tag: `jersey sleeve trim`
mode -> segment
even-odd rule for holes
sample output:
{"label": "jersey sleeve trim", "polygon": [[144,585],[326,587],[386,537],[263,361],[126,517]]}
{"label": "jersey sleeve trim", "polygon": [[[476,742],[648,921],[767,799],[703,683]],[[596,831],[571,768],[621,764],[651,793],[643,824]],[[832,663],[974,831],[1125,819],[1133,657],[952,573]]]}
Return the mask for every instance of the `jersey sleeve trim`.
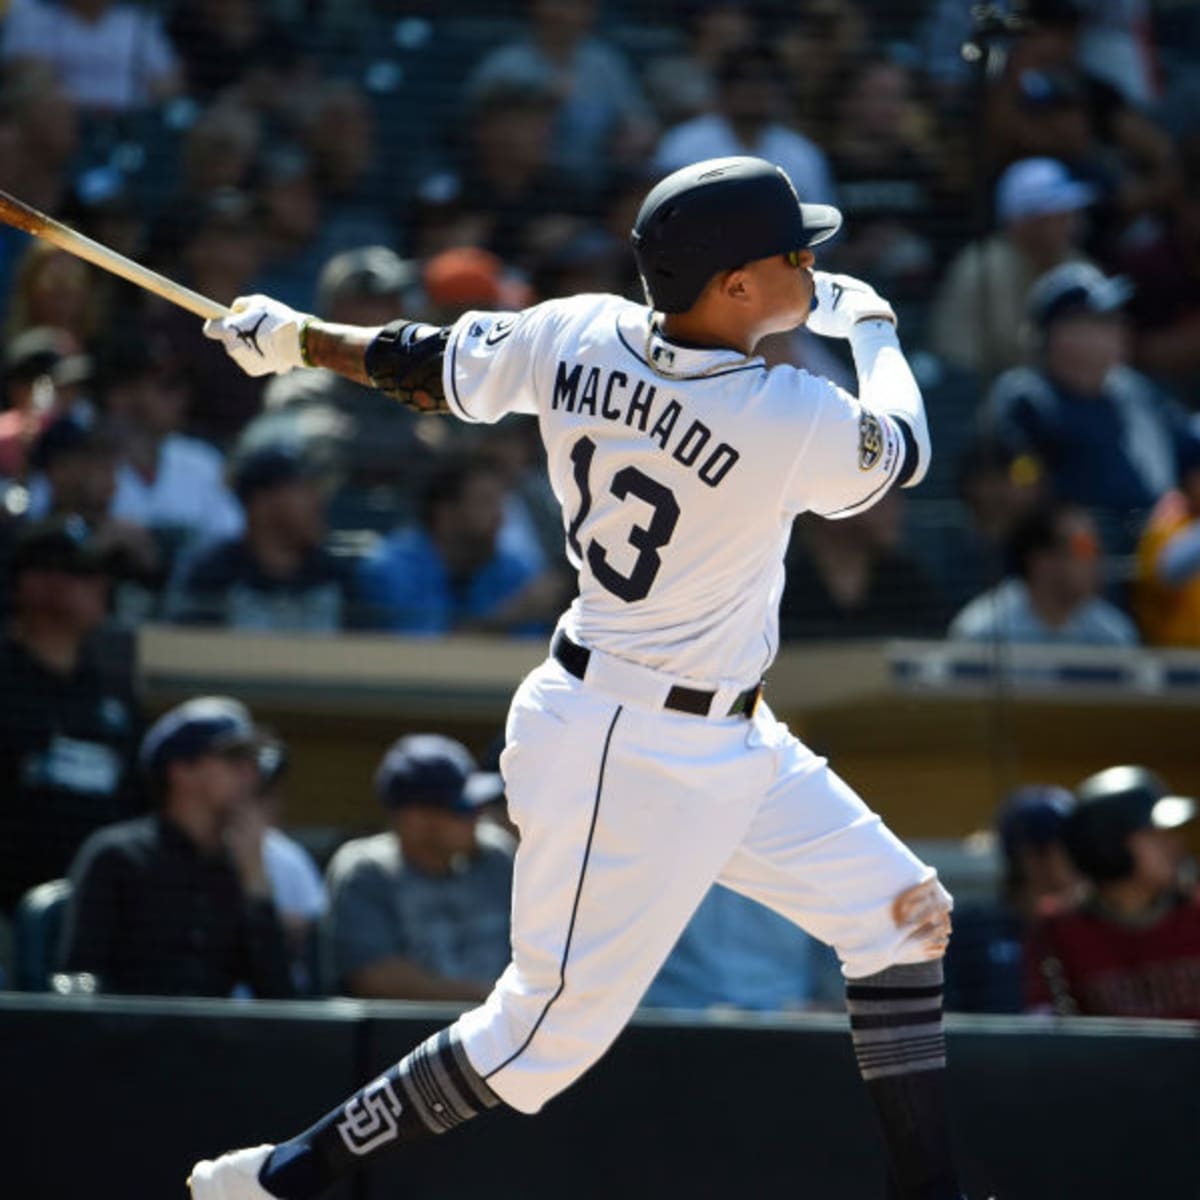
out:
{"label": "jersey sleeve trim", "polygon": [[471,423],[478,423],[478,419],[469,412],[463,403],[459,395],[456,382],[456,364],[461,327],[461,321],[452,332],[450,339],[450,353],[447,359],[447,380],[448,386],[446,393],[461,419]]}

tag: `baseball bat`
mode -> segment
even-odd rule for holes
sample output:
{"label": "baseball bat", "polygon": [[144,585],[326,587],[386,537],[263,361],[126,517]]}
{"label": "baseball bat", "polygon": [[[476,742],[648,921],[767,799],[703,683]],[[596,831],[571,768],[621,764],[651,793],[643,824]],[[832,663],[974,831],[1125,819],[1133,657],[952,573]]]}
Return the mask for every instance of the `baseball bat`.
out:
{"label": "baseball bat", "polygon": [[0,189],[0,221],[54,244],[61,249],[131,282],[203,318],[221,318],[229,313],[226,307],[126,257],[17,199]]}

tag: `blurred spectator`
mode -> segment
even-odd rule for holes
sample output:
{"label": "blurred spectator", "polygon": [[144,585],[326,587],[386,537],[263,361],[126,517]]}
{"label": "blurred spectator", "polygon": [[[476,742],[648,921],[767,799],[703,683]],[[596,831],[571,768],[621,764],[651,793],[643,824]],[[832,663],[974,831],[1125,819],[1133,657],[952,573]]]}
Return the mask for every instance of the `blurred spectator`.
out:
{"label": "blurred spectator", "polygon": [[927,573],[901,546],[903,498],[894,490],[867,511],[840,521],[801,517],[788,557],[788,580],[780,610],[781,631],[791,639],[865,638],[886,636],[933,634],[941,630],[945,620],[944,605]]}
{"label": "blurred spectator", "polygon": [[710,158],[737,155],[757,155],[784,168],[802,201],[835,203],[834,187],[825,155],[813,142],[788,126],[780,80],[780,65],[776,53],[764,46],[731,52],[722,62],[718,73],[719,103],[715,112],[696,117],[664,132],[654,153],[653,162],[663,175],[687,165]]}
{"label": "blurred spectator", "polygon": [[1196,801],[1170,794],[1163,780],[1143,767],[1111,767],[1084,780],[1077,789],[1078,805],[1063,827],[1063,841],[1090,886],[1090,894],[1077,908],[1044,919],[1034,937],[1030,954],[1029,1002],[1033,1008],[1051,1008],[1061,1014],[1200,1020],[1200,909],[1193,881],[1184,879],[1185,850],[1176,831],[1196,816]]}
{"label": "blurred spectator", "polygon": [[1192,431],[1179,442],[1179,486],[1164,495],[1152,512],[1137,547],[1134,610],[1144,641],[1151,645],[1200,647],[1200,431],[1193,417]]}
{"label": "blurred spectator", "polygon": [[281,142],[264,150],[257,159],[255,195],[259,217],[258,229],[263,258],[260,272],[253,285],[253,291],[268,294],[303,311],[310,311],[314,305],[316,281],[321,267],[334,250],[326,238],[322,222],[322,201],[309,156],[301,147]]}
{"label": "blurred spectator", "polygon": [[[211,343],[202,334],[202,324],[195,315],[177,306],[164,304],[151,320],[152,331],[163,334],[169,344],[171,357],[190,385],[186,431],[227,448],[261,407],[265,380],[249,377],[224,356],[212,354]],[[251,290],[250,284],[258,270],[260,251],[251,199],[244,193],[221,188],[181,212],[178,255],[180,281],[204,295],[226,304]]]}
{"label": "blurred spectator", "polygon": [[542,633],[551,626],[564,596],[561,578],[553,571],[538,572],[525,561],[503,550],[499,543],[506,499],[504,480],[497,468],[483,461],[452,458],[440,465],[427,481],[421,499],[418,524],[394,532],[361,566],[358,582],[368,622],[376,627],[406,633],[489,632]]}
{"label": "blurred spectator", "polygon": [[975,591],[1014,571],[1014,563],[1010,560],[1013,532],[1023,520],[1051,499],[1045,468],[1035,456],[994,439],[981,438],[972,444],[963,455],[958,468],[958,492],[970,518],[971,542],[956,547],[955,573],[964,579],[974,579]]}
{"label": "blurred spectator", "polygon": [[0,88],[0,122],[7,134],[0,160],[0,185],[40,211],[57,214],[64,203],[69,164],[79,148],[79,124],[76,112],[54,69],[43,63],[28,62],[22,64],[6,63]]}
{"label": "blurred spectator", "polygon": [[1026,318],[1026,302],[1032,284],[1041,276],[1063,262],[1081,259],[1082,213],[1095,196],[1092,186],[1073,179],[1064,165],[1050,158],[1028,158],[1009,165],[1000,178],[995,191],[995,216],[1000,229],[983,241],[967,245],[953,261],[936,294],[929,329],[931,348],[950,363],[987,377],[1021,364],[1027,355],[1022,333]]}
{"label": "blurred spectator", "polygon": [[862,10],[850,0],[806,0],[806,4],[781,8],[776,15],[777,26],[772,35],[772,43],[780,61],[782,86],[785,94],[785,114],[797,128],[819,146],[829,145],[836,110],[839,74],[845,64],[869,54],[872,29]]}
{"label": "blurred spectator", "polygon": [[478,453],[501,474],[506,490],[504,518],[498,540],[500,549],[539,571],[553,562],[566,573],[563,527],[560,507],[554,495],[545,471],[543,447],[535,422],[499,422],[480,430]]}
{"label": "blurred spectator", "polygon": [[937,174],[931,154],[931,121],[914,95],[912,78],[906,66],[884,55],[875,55],[847,65],[837,88],[836,119],[828,149],[830,167],[837,182],[839,205],[845,217],[845,231],[829,256],[839,270],[870,279],[890,295],[903,298],[928,281],[934,266],[933,234],[945,219],[937,206]]}
{"label": "blurred spectator", "polygon": [[[492,222],[488,209],[482,204],[472,204],[463,186],[464,173],[470,170],[471,143],[477,136],[473,132],[463,138],[458,169],[438,168],[419,173],[404,224],[406,247],[412,259],[419,261],[427,260],[445,250],[470,245],[485,245],[488,241]],[[546,122],[538,121],[539,138],[535,154],[539,171],[544,157]],[[506,136],[503,128],[505,121],[501,119],[501,135]]]}
{"label": "blurred spectator", "polygon": [[186,399],[185,386],[165,344],[142,335],[135,340],[115,344],[110,351],[104,369],[103,403],[122,454],[110,513],[115,519],[131,522],[154,533],[168,563],[180,550],[237,534],[244,524],[240,508],[224,484],[222,456],[209,444],[180,434]]}
{"label": "blurred spectator", "polygon": [[0,477],[11,480],[24,479],[29,448],[53,420],[63,414],[65,393],[91,373],[91,361],[87,356],[73,352],[71,337],[46,326],[27,330],[13,339],[5,349],[4,376],[5,411],[0,414]]}
{"label": "blurred spectator", "polygon": [[[241,444],[248,448],[274,440],[305,446],[306,453],[325,454],[344,487],[364,494],[381,487],[394,497],[411,491],[410,480],[425,452],[425,438],[436,425],[436,438],[445,433],[436,417],[423,418],[374,388],[364,387],[332,371],[317,368],[271,377],[264,393],[264,413],[245,430]],[[414,307],[413,293],[417,282],[417,267],[384,246],[366,246],[336,255],[325,264],[318,281],[316,313],[331,323],[383,326]]]}
{"label": "blurred spectator", "polygon": [[1062,843],[1062,825],[1074,805],[1074,795],[1065,788],[1043,784],[1018,787],[1006,799],[996,816],[995,829],[1003,859],[1002,892],[993,900],[955,904],[953,943],[946,956],[947,1007],[956,1011],[1018,1013],[1025,1009],[1025,944],[1034,922],[1071,906],[1078,897],[1081,880]]}
{"label": "blurred spectator", "polygon": [[642,1006],[678,1009],[732,1008],[750,1011],[774,1012],[803,1010],[821,1002],[843,1004],[844,988],[834,954],[781,915],[722,885],[714,885],[701,903],[642,1000]]}
{"label": "blurred spectator", "polygon": [[1083,509],[1061,502],[1037,509],[1015,527],[1009,552],[1015,575],[969,602],[950,623],[949,637],[971,640],[1029,643],[1087,644],[1115,646],[1137,644],[1137,630],[1122,612],[1099,595],[1102,551],[1093,521]]}
{"label": "blurred spectator", "polygon": [[1182,428],[1182,414],[1173,409],[1146,378],[1128,366],[1129,339],[1122,308],[1129,296],[1128,281],[1106,276],[1086,263],[1066,263],[1038,279],[1027,300],[1032,347],[1029,367],[1016,368],[1000,376],[987,399],[983,415],[986,427],[1011,444],[1032,450],[1047,466],[1056,494],[1065,499],[1114,513],[1148,509],[1175,481],[1175,441]]}
{"label": "blurred spectator", "polygon": [[[1060,64],[1076,62],[1110,82],[1131,103],[1145,108],[1157,93],[1158,62],[1151,30],[1150,4],[1145,0],[1028,0],[1022,6],[1010,3],[998,6],[1003,9],[1018,9],[1038,26],[1047,45],[1040,48],[1039,61]],[[974,65],[961,53],[962,44],[970,39],[975,5],[972,0],[936,0],[929,6],[920,37],[923,65],[937,80],[962,86]]]}
{"label": "blurred spectator", "polygon": [[731,53],[751,45],[760,39],[759,16],[750,0],[691,0],[683,6],[686,44],[679,53],[666,55],[650,61],[645,70],[646,86],[661,122],[668,126],[681,123],[713,109],[717,101],[716,71],[720,63]]}
{"label": "blurred spectator", "polygon": [[536,86],[553,94],[557,100],[552,160],[557,169],[571,174],[590,188],[602,183],[605,164],[634,161],[647,151],[653,140],[653,120],[638,81],[620,52],[593,34],[599,0],[527,0],[529,27],[523,38],[498,48],[482,60],[466,84],[467,97],[479,112],[478,97],[498,84]]}
{"label": "blurred spectator", "polygon": [[98,426],[92,417],[68,413],[56,416],[47,426],[30,448],[29,465],[33,473],[30,485],[29,514],[34,517],[53,515],[78,515],[95,531],[108,520],[116,485],[117,443],[109,432]]}
{"label": "blurred spectator", "polygon": [[553,130],[559,102],[546,82],[498,79],[475,88],[467,97],[468,107],[462,122],[462,154],[457,173],[444,173],[424,182],[422,194],[437,197],[437,205],[427,206],[426,221],[442,210],[438,219],[446,221],[451,212],[454,235],[450,245],[479,244],[509,263],[521,260],[531,226],[552,214],[580,212],[584,208],[583,191],[576,175],[558,168],[553,162]]}
{"label": "blurred spectator", "polygon": [[48,426],[31,448],[29,465],[35,473],[29,483],[28,516],[35,518],[51,516],[81,518],[94,536],[112,554],[113,570],[118,578],[142,581],[153,586],[158,583],[164,562],[154,539],[144,527],[113,516],[112,505],[117,486],[118,444],[110,432],[86,417],[70,414],[59,417]]}
{"label": "blurred spectator", "polygon": [[60,3],[29,0],[11,10],[3,31],[2,55],[7,61],[44,61],[55,68],[72,99],[83,109],[101,113],[124,112],[177,93],[181,84],[177,58],[155,15],[133,5],[115,3],[111,0],[64,0]]}
{"label": "blurred spectator", "polygon": [[449,738],[428,734],[401,738],[388,749],[375,777],[376,795],[388,814],[388,831],[345,844],[334,856],[327,871],[331,900],[327,947],[332,989],[363,998],[482,1001],[510,959],[509,926],[514,840],[494,823],[479,821],[479,805],[494,796],[493,779],[480,773],[466,748]]}
{"label": "blurred spectator", "polygon": [[600,227],[567,221],[561,230],[539,249],[532,266],[531,282],[534,295],[538,300],[592,293],[620,294],[624,285],[624,269],[627,256],[625,245]]}
{"label": "blurred spectator", "polygon": [[291,978],[297,994],[311,994],[318,986],[315,975],[317,923],[328,909],[328,896],[324,881],[308,851],[279,828],[283,812],[282,784],[288,769],[287,747],[277,738],[261,735],[256,754],[258,777],[256,799],[268,824],[263,837],[263,859],[276,909],[283,927],[289,953]]}
{"label": "blurred spectator", "polygon": [[1098,255],[1110,254],[1124,225],[1141,214],[1157,212],[1171,197],[1176,175],[1169,137],[1138,107],[1128,101],[1115,86],[1080,66],[1080,34],[1084,27],[1084,15],[1078,5],[1054,2],[1042,5],[1022,36],[1010,45],[1001,74],[989,85],[986,148],[996,168],[1023,156],[1049,156],[1067,163],[1075,176],[1096,185],[1097,197],[1090,245]]}
{"label": "blurred spectator", "polygon": [[95,975],[102,992],[155,995],[229,996],[238,985],[248,985],[256,997],[283,997],[292,994],[283,930],[272,898],[263,852],[266,817],[253,798],[257,781],[256,732],[244,705],[225,697],[199,697],[170,710],[153,724],[141,743],[138,760],[158,810],[151,815],[100,829],[84,843],[70,870],[72,893],[63,931],[61,970]]}
{"label": "blurred spectator", "polygon": [[272,15],[271,6],[260,0],[185,0],[172,8],[168,31],[183,60],[183,73],[190,93],[206,100],[240,83],[251,98],[286,90],[286,81],[298,59],[298,46],[292,29]]}
{"label": "blurred spectator", "polygon": [[325,236],[342,248],[394,242],[396,231],[384,215],[395,202],[387,191],[391,178],[388,161],[392,156],[378,151],[373,113],[366,95],[350,81],[336,80],[308,89],[302,112],[302,131],[321,196]]}
{"label": "blurred spectator", "polygon": [[139,723],[130,661],[120,669],[102,660],[95,636],[105,620],[111,579],[106,551],[78,518],[29,524],[18,533],[8,564],[10,626],[0,645],[0,692],[5,700],[0,731],[0,911],[10,911],[26,888],[63,875],[78,846],[91,831],[134,812],[131,770]]}
{"label": "blurred spectator", "polygon": [[99,328],[101,317],[95,293],[95,278],[92,268],[78,258],[58,249],[46,241],[31,241],[18,263],[9,308],[8,332],[11,337],[33,327],[44,326],[63,331],[73,339],[77,349],[88,348]]}
{"label": "blurred spectator", "polygon": [[1183,177],[1164,222],[1148,237],[1134,242],[1123,263],[1136,289],[1129,308],[1135,331],[1135,356],[1139,366],[1188,390],[1193,407],[1200,388],[1200,134],[1194,134],[1185,152]]}
{"label": "blurred spectator", "polygon": [[218,624],[229,628],[267,632],[333,632],[343,627],[347,605],[346,571],[322,546],[326,534],[323,485],[301,453],[285,446],[264,445],[248,452],[232,465],[232,484],[245,513],[245,534],[213,546],[183,567],[166,606],[169,619],[191,624]]}
{"label": "blurred spectator", "polygon": [[[249,186],[254,165],[262,143],[262,121],[253,110],[231,99],[222,99],[202,112],[188,131],[181,153],[182,174],[180,204],[186,219],[190,207],[204,204],[208,198],[225,189],[240,190]],[[184,228],[191,222],[185,219]]]}
{"label": "blurred spectator", "polygon": [[496,310],[518,310],[528,305],[532,299],[528,287],[506,269],[504,262],[496,255],[476,247],[463,246],[449,248],[433,256],[426,262],[421,274],[425,305],[423,314],[430,323],[452,324],[462,313],[471,309]]}
{"label": "blurred spectator", "polygon": [[[144,207],[137,202],[130,178],[119,169],[103,164],[83,171],[74,179],[64,205],[62,219],[73,227],[121,254],[139,260],[145,257],[147,232]],[[146,294],[135,285],[106,272],[95,280],[101,290],[107,285],[118,290],[126,309],[141,301]],[[112,306],[111,293],[109,299],[99,302],[105,306]]]}

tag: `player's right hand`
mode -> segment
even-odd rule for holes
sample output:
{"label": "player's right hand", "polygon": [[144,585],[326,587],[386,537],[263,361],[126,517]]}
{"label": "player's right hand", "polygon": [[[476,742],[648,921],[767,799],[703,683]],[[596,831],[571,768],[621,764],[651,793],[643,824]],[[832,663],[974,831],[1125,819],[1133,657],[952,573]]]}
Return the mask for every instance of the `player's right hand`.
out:
{"label": "player's right hand", "polygon": [[284,373],[303,365],[300,344],[300,328],[309,315],[294,310],[282,303],[262,294],[236,298],[226,317],[206,321],[203,328],[205,336],[221,342],[229,356],[250,376]]}
{"label": "player's right hand", "polygon": [[848,338],[858,322],[870,319],[884,319],[896,324],[896,317],[891,305],[868,284],[851,276],[817,271],[813,273],[816,303],[806,322],[808,329],[821,336],[835,338]]}

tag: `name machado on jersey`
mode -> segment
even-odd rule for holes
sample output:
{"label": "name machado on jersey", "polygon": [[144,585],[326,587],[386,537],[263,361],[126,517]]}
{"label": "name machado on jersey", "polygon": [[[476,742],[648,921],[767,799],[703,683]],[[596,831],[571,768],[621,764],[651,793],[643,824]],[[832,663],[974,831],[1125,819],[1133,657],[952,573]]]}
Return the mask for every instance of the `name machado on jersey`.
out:
{"label": "name machado on jersey", "polygon": [[573,366],[561,358],[557,365],[551,401],[551,410],[562,408],[568,413],[597,416],[637,429],[653,440],[677,462],[688,468],[695,468],[699,478],[710,487],[716,488],[740,459],[740,452],[723,440],[705,455],[714,432],[700,420],[693,418],[675,436],[685,412],[683,404],[676,398],[659,398],[656,385],[638,379],[631,390],[627,372],[614,369],[602,374],[601,368],[592,366],[583,377],[584,364],[576,362]]}

